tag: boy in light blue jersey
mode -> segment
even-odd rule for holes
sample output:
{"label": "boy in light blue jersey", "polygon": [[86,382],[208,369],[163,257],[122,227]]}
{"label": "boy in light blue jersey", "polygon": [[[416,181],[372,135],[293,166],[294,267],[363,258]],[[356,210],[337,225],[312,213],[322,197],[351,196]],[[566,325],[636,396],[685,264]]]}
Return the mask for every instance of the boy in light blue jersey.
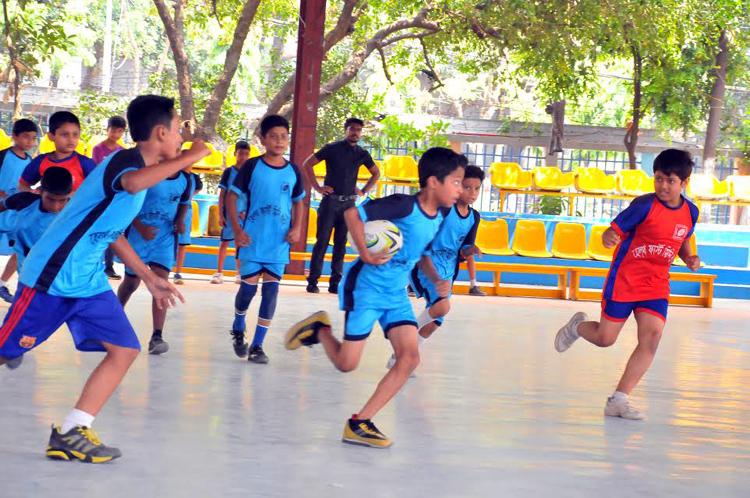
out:
{"label": "boy in light blue jersey", "polygon": [[[299,240],[305,191],[299,168],[284,158],[289,142],[289,124],[285,118],[272,114],[261,121],[261,142],[266,150],[262,156],[248,160],[235,179],[226,198],[227,215],[233,230],[242,270],[240,287],[235,299],[235,317],[231,333],[235,352],[240,357],[247,355],[247,361],[264,364],[270,361],[261,347],[275,312],[279,283],[289,262],[290,244]],[[260,308],[255,334],[249,350],[245,342],[245,314],[254,295],[261,275],[263,279]],[[247,196],[247,202],[243,218],[238,213],[238,197]]]}
{"label": "boy in light blue jersey", "polygon": [[[141,210],[134,220],[127,232],[127,239],[142,262],[146,263],[154,274],[167,281],[175,261],[177,250],[177,236],[185,231],[185,219],[193,188],[192,174],[181,171],[148,189]],[[153,330],[148,349],[149,354],[158,355],[168,352],[169,345],[162,337],[166,316],[166,309],[157,307],[154,302],[152,309]],[[117,292],[118,299],[124,307],[140,284],[140,279],[134,271],[126,265],[124,279]]]}
{"label": "boy in light blue jersey", "polygon": [[[26,257],[19,279],[19,287],[0,331],[0,363],[15,369],[20,365],[23,355],[46,340],[66,323],[78,350],[106,352],[106,356],[89,377],[78,401],[61,426],[53,427],[46,453],[47,458],[100,463],[122,456],[118,449],[105,446],[90,428],[94,418],[120,383],[141,348],[138,339],[113,291],[103,270],[102,253],[109,244],[117,256],[143,280],[155,298],[158,307],[168,306],[183,298],[172,285],[158,277],[143,264],[128,243],[123,234],[141,208],[147,189],[207,156],[210,151],[202,141],[194,140],[191,150],[176,158],[181,141],[179,120],[175,112],[173,99],[152,95],[136,97],[129,105],[127,115],[136,147],[112,154],[88,176],[66,207],[55,219]],[[0,403],[0,410],[8,403]]]}
{"label": "boy in light blue jersey", "polygon": [[[426,254],[412,270],[410,274],[410,284],[416,296],[425,299],[426,308],[417,318],[420,347],[443,322],[443,318],[450,310],[451,289],[446,296],[441,296],[435,281],[446,283],[450,290],[458,274],[459,263],[474,255],[481,256],[481,252],[475,244],[477,230],[481,219],[479,212],[471,208],[479,193],[485,175],[481,168],[466,164],[460,197],[453,207],[444,211],[444,220],[438,233],[430,244]],[[392,368],[397,358],[393,354],[387,364],[387,368]]]}
{"label": "boy in light blue jersey", "polygon": [[[342,372],[354,370],[360,362],[365,343],[375,323],[379,322],[395,353],[395,364],[380,382],[372,396],[361,410],[346,422],[342,438],[344,442],[374,447],[389,447],[393,442],[375,427],[371,420],[403,386],[419,363],[417,322],[406,290],[409,272],[424,255],[443,222],[443,209],[453,206],[460,194],[464,172],[462,156],[446,148],[432,148],[425,152],[418,164],[420,191],[417,195],[396,194],[364,203],[345,212],[347,225],[360,257],[345,271],[343,291],[339,292],[340,308],[346,312],[344,337],[342,342],[333,336],[328,315],[323,311],[316,313],[292,327],[286,337],[286,349],[296,349],[303,345],[309,346],[321,342],[333,365]],[[372,220],[390,220],[400,229],[403,240],[403,247],[390,258],[385,253],[369,254],[364,237],[364,223]],[[447,283],[436,278],[434,282],[440,296],[446,297],[450,288]]]}
{"label": "boy in light blue jersey", "polygon": [[[38,127],[34,122],[28,119],[18,119],[13,125],[11,137],[13,141],[11,147],[0,152],[0,199],[5,199],[18,191],[18,184],[25,169],[32,160],[28,152],[37,146]],[[7,286],[10,279],[17,269],[18,262],[15,250],[11,255],[0,278],[0,298],[9,303],[12,302],[13,296]],[[0,235],[0,245],[5,246],[7,239],[7,235]]]}
{"label": "boy in light blue jersey", "polygon": [[192,168],[188,171],[192,182],[192,191],[191,198],[188,204],[184,222],[185,226],[184,231],[178,236],[178,247],[176,259],[176,266],[173,280],[176,285],[183,285],[184,281],[181,274],[185,259],[187,246],[190,246],[192,242],[191,234],[193,217],[192,198],[203,190],[203,183],[198,173],[192,172]]}
{"label": "boy in light blue jersey", "polygon": [[72,175],[66,170],[62,168],[53,167],[46,170],[42,177],[41,186],[38,193],[20,192],[7,197],[0,208],[0,233],[9,235],[14,253],[17,257],[19,269],[23,265],[24,259],[58,214],[69,201],[72,193],[73,181]]}

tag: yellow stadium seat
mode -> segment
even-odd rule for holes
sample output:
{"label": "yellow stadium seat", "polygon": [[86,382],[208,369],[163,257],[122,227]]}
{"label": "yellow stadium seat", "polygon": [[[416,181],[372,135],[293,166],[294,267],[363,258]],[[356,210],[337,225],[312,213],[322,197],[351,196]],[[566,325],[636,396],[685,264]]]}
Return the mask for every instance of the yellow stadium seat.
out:
{"label": "yellow stadium seat", "polygon": [[519,220],[516,224],[512,249],[517,254],[521,256],[545,258],[546,257],[552,257],[552,255],[547,249],[546,234],[544,222],[533,220]]}
{"label": "yellow stadium seat", "polygon": [[610,227],[607,225],[597,225],[593,226],[589,237],[588,248],[587,252],[589,257],[595,260],[609,262],[611,262],[613,258],[615,247],[607,249],[603,244],[602,237],[603,233]]}
{"label": "yellow stadium seat", "polygon": [[[694,232],[689,239],[692,255],[698,255],[697,247],[697,243]],[[685,262],[678,256],[674,259],[672,264],[678,266],[687,266]],[[704,265],[701,261],[701,266],[705,266]]]}
{"label": "yellow stadium seat", "polygon": [[535,189],[551,191],[560,191],[572,186],[574,182],[574,176],[572,172],[564,173],[557,167],[535,167],[532,172],[532,182]]}
{"label": "yellow stadium seat", "polygon": [[481,219],[477,231],[475,244],[480,248],[483,254],[502,256],[508,256],[516,254],[509,248],[509,239],[507,222],[503,219],[498,219],[494,221],[489,221]]}
{"label": "yellow stadium seat", "polygon": [[516,163],[502,162],[493,162],[490,169],[491,184],[499,189],[510,190],[521,190],[531,188],[532,184],[532,177],[531,172],[521,169],[520,165]]}
{"label": "yellow stadium seat", "polygon": [[1,128],[0,131],[0,149],[5,149],[9,148],[12,144],[12,141],[10,137],[9,138]]}
{"label": "yellow stadium seat", "polygon": [[191,237],[198,237],[202,236],[200,229],[199,207],[196,201],[191,201],[192,206],[192,210],[191,231],[190,233]]}
{"label": "yellow stadium seat", "polygon": [[385,168],[385,176],[390,180],[404,182],[415,182],[419,179],[417,162],[410,156],[389,156],[384,160]]}
{"label": "yellow stadium seat", "polygon": [[[39,154],[48,153],[54,152],[56,149],[53,141],[49,139],[47,135],[45,134],[42,140],[38,151]],[[86,144],[80,139],[75,150],[77,152],[80,154],[85,155],[86,151]]]}
{"label": "yellow stadium seat", "polygon": [[621,194],[626,195],[638,196],[654,192],[653,179],[647,175],[645,171],[641,170],[619,170],[616,175],[616,183],[617,189]]}
{"label": "yellow stadium seat", "polygon": [[741,201],[750,202],[750,176],[744,176],[732,175],[726,178],[729,185],[729,196],[732,201]]}
{"label": "yellow stadium seat", "polygon": [[690,179],[687,189],[687,195],[692,198],[697,199],[722,199],[729,196],[729,186],[727,181],[719,181],[714,175],[698,174],[693,174]]}
{"label": "yellow stadium seat", "polygon": [[614,175],[608,175],[598,168],[579,168],[575,177],[575,186],[578,191],[586,193],[597,194],[603,194],[612,193],[616,187],[616,180]]}
{"label": "yellow stadium seat", "polygon": [[[367,167],[364,164],[359,167],[358,173],[357,180],[361,182],[367,182],[371,177],[371,173]],[[321,161],[314,166],[314,173],[317,178],[321,178],[325,177],[326,171],[326,161]],[[380,162],[375,161],[379,168],[381,168]],[[382,168],[381,170],[380,170],[382,175]]]}
{"label": "yellow stadium seat", "polygon": [[202,159],[194,165],[196,172],[205,171],[212,171],[221,170],[224,162],[224,154],[219,151],[214,151],[208,156]]}
{"label": "yellow stadium seat", "polygon": [[[237,162],[235,154],[235,145],[231,145],[228,149],[226,153],[226,166],[234,166]],[[250,158],[257,157],[261,155],[260,151],[254,146],[250,144]]]}
{"label": "yellow stadium seat", "polygon": [[207,231],[207,235],[212,236],[220,236],[221,234],[222,228],[219,222],[219,215],[218,204],[209,206],[209,214]]}
{"label": "yellow stadium seat", "polygon": [[557,223],[555,230],[552,245],[552,255],[558,258],[582,260],[589,259],[586,244],[586,229],[584,225],[576,223]]}
{"label": "yellow stadium seat", "polygon": [[327,170],[326,163],[325,161],[320,161],[320,162],[314,165],[313,170],[314,168],[314,173],[317,178],[324,178]]}
{"label": "yellow stadium seat", "polygon": [[308,222],[307,241],[307,245],[314,245],[317,239],[316,237],[317,231],[317,211],[311,207],[309,210]]}

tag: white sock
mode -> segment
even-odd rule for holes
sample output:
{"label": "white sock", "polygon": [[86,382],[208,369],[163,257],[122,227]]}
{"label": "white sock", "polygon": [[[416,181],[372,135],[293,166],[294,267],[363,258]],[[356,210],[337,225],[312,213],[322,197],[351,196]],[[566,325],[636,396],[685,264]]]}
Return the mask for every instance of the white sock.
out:
{"label": "white sock", "polygon": [[0,287],[6,287],[8,282],[4,280],[0,280]]}
{"label": "white sock", "polygon": [[426,325],[430,323],[435,320],[429,315],[429,310],[425,309],[417,318],[417,329],[420,330]]}
{"label": "white sock", "polygon": [[477,286],[477,282],[475,278],[471,278],[470,281],[470,285],[471,287],[475,287]]}
{"label": "white sock", "polygon": [[83,411],[74,408],[67,416],[60,430],[62,434],[65,434],[76,426],[84,426],[90,428],[93,422],[95,417]]}
{"label": "white sock", "polygon": [[426,339],[420,335],[418,335],[418,345],[421,347],[423,343],[424,343]]}
{"label": "white sock", "polygon": [[624,399],[628,399],[628,395],[625,393],[619,391],[615,391],[612,397],[615,400]]}

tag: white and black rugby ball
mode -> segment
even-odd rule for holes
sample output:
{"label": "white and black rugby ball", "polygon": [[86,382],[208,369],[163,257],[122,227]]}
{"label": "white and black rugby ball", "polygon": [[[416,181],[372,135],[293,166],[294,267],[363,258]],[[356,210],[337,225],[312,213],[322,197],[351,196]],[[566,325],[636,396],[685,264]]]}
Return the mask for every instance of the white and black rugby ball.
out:
{"label": "white and black rugby ball", "polygon": [[[365,243],[368,250],[371,254],[376,254],[386,250],[388,255],[393,255],[402,247],[403,243],[402,235],[398,227],[390,221],[386,220],[376,220],[364,223],[365,239]],[[357,250],[350,232],[348,235],[349,244],[356,250]]]}

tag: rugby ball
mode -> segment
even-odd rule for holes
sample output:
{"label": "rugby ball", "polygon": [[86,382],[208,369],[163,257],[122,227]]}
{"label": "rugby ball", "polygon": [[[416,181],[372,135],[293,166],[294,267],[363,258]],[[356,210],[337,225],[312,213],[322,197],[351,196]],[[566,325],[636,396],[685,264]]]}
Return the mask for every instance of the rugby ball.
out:
{"label": "rugby ball", "polygon": [[[386,250],[389,255],[395,254],[403,245],[402,235],[398,227],[390,221],[386,220],[377,220],[364,223],[364,227],[365,243],[368,250],[371,254],[376,254]],[[356,246],[352,238],[351,233],[348,233],[348,239],[350,246],[357,250]]]}

